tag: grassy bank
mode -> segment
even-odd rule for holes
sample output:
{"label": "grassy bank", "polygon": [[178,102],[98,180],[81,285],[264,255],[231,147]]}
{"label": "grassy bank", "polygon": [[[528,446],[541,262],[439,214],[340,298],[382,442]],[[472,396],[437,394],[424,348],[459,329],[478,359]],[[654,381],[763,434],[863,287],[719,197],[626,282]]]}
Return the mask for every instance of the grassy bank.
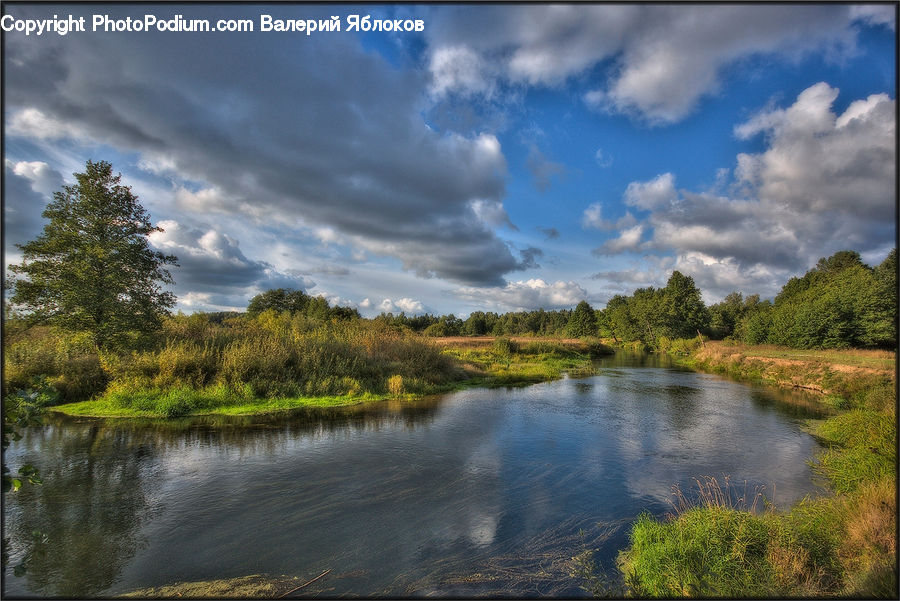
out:
{"label": "grassy bank", "polygon": [[767,345],[757,346],[720,342],[707,342],[701,347],[698,341],[688,354],[673,356],[678,363],[702,371],[722,374],[737,379],[777,386],[805,389],[822,395],[822,401],[839,409],[865,408],[882,411],[893,410],[896,402],[895,391],[895,354],[889,351],[863,350],[824,350],[792,349]]}
{"label": "grassy bank", "polygon": [[474,376],[467,381],[468,385],[493,387],[526,385],[560,378],[565,372],[574,375],[585,375],[593,372],[592,358],[614,352],[610,348],[603,345],[597,340],[488,337],[437,339],[436,343],[444,349],[443,353]]}
{"label": "grassy bank", "polygon": [[58,404],[52,410],[79,416],[114,417],[177,417],[210,414],[238,415],[279,411],[303,407],[331,407],[387,399],[412,399],[469,386],[512,386],[559,378],[563,372],[587,371],[595,354],[610,351],[598,343],[575,340],[530,339],[524,342],[502,338],[478,338],[474,343],[430,338],[374,320],[315,320],[299,314],[265,312],[253,317],[243,315],[216,322],[203,315],[179,316],[166,321],[156,340],[144,348],[127,352],[99,351],[89,336],[37,328],[13,334],[4,351],[6,390],[25,390],[39,385],[51,390]]}
{"label": "grassy bank", "polygon": [[641,597],[714,596],[735,597],[848,596],[882,598],[897,598],[896,526],[896,422],[893,354],[880,351],[801,351],[772,347],[733,346],[722,343],[708,343],[678,361],[695,368],[774,385],[800,387],[820,392],[822,400],[840,410],[834,417],[809,423],[810,430],[826,448],[814,461],[815,468],[828,478],[832,494],[803,500],[787,511],[751,511],[747,501],[740,503],[713,480],[702,482],[667,521],[642,516],[631,528],[631,546],[620,554],[618,562],[629,594]]}

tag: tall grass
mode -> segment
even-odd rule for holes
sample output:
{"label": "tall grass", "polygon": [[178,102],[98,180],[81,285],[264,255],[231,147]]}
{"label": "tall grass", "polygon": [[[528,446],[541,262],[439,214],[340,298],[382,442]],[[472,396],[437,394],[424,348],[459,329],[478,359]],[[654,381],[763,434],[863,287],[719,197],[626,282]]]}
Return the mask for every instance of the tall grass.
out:
{"label": "tall grass", "polygon": [[5,348],[6,386],[12,389],[23,388],[36,376],[45,375],[66,403],[96,398],[105,406],[170,416],[202,411],[217,406],[247,403],[250,398],[267,399],[306,397],[417,395],[433,392],[466,376],[449,357],[417,334],[399,331],[374,320],[322,321],[295,314],[266,311],[255,317],[228,318],[222,323],[212,323],[203,315],[177,316],[165,321],[153,348],[118,354],[99,351],[91,340],[70,336],[48,329],[33,329]]}

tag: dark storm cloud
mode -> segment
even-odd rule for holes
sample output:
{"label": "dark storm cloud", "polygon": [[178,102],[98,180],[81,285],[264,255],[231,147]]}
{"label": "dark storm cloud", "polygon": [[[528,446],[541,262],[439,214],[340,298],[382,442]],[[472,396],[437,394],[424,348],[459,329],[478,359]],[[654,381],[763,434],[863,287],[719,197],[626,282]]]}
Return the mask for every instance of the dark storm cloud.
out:
{"label": "dark storm cloud", "polygon": [[[229,34],[89,33],[36,39],[12,34],[6,35],[6,106],[12,135],[49,139],[65,137],[110,144],[121,150],[140,152],[142,163],[221,192],[214,207],[181,203],[182,210],[244,214],[263,222],[331,227],[372,253],[399,258],[408,269],[472,285],[500,285],[506,273],[524,267],[473,209],[473,203],[501,202],[505,192],[505,159],[493,135],[463,136],[433,132],[422,120],[422,75],[396,70],[374,53],[363,52],[355,35]],[[214,16],[200,6],[138,8],[103,7],[117,17],[155,12],[160,18],[172,12],[191,18],[257,17],[261,10],[216,6]],[[52,6],[14,10],[18,17],[54,12]],[[296,19],[296,7],[270,7],[265,12]],[[305,16],[330,15],[333,10],[309,6],[302,11]],[[89,13],[90,9],[68,5],[64,12]]]}

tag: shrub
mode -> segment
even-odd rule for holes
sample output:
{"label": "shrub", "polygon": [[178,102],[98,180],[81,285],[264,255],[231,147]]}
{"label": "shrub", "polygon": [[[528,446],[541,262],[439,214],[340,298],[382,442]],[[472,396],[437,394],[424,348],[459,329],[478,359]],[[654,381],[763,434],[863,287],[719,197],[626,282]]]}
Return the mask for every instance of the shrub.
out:
{"label": "shrub", "polygon": [[497,337],[492,344],[493,348],[500,356],[508,356],[517,352],[520,346],[517,343],[506,337]]}
{"label": "shrub", "polygon": [[208,345],[200,346],[193,342],[187,342],[169,342],[157,355],[158,368],[155,380],[157,384],[164,387],[171,386],[186,386],[201,387],[214,380],[220,365],[219,354]]}
{"label": "shrub", "polygon": [[85,400],[102,393],[106,388],[109,381],[109,376],[103,369],[100,358],[97,354],[90,354],[70,358],[62,363],[60,375],[51,379],[54,387],[60,392],[61,400],[65,402],[73,402]]}
{"label": "shrub", "polygon": [[387,388],[390,394],[395,396],[399,396],[405,393],[403,376],[395,374],[389,377],[387,383]]}

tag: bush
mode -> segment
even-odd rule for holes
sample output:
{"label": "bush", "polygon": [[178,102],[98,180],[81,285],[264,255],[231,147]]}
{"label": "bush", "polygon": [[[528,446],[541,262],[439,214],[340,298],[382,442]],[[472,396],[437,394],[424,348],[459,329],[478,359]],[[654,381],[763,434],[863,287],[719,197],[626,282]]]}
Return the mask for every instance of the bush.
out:
{"label": "bush", "polygon": [[99,356],[94,354],[73,357],[62,363],[61,375],[51,379],[53,385],[60,393],[62,402],[75,402],[89,399],[102,393],[106,388],[110,378],[103,368]]}
{"label": "bush", "polygon": [[496,353],[502,356],[509,356],[519,351],[519,344],[506,337],[499,337],[494,340],[492,347]]}
{"label": "bush", "polygon": [[189,341],[185,342],[170,342],[158,353],[157,358],[158,369],[155,378],[156,384],[163,387],[174,386],[184,386],[201,387],[213,381],[218,372],[221,361],[218,352],[208,345],[200,346],[196,342]]}
{"label": "bush", "polygon": [[387,388],[389,393],[394,396],[400,396],[405,393],[403,376],[394,374],[388,379],[387,384]]}

